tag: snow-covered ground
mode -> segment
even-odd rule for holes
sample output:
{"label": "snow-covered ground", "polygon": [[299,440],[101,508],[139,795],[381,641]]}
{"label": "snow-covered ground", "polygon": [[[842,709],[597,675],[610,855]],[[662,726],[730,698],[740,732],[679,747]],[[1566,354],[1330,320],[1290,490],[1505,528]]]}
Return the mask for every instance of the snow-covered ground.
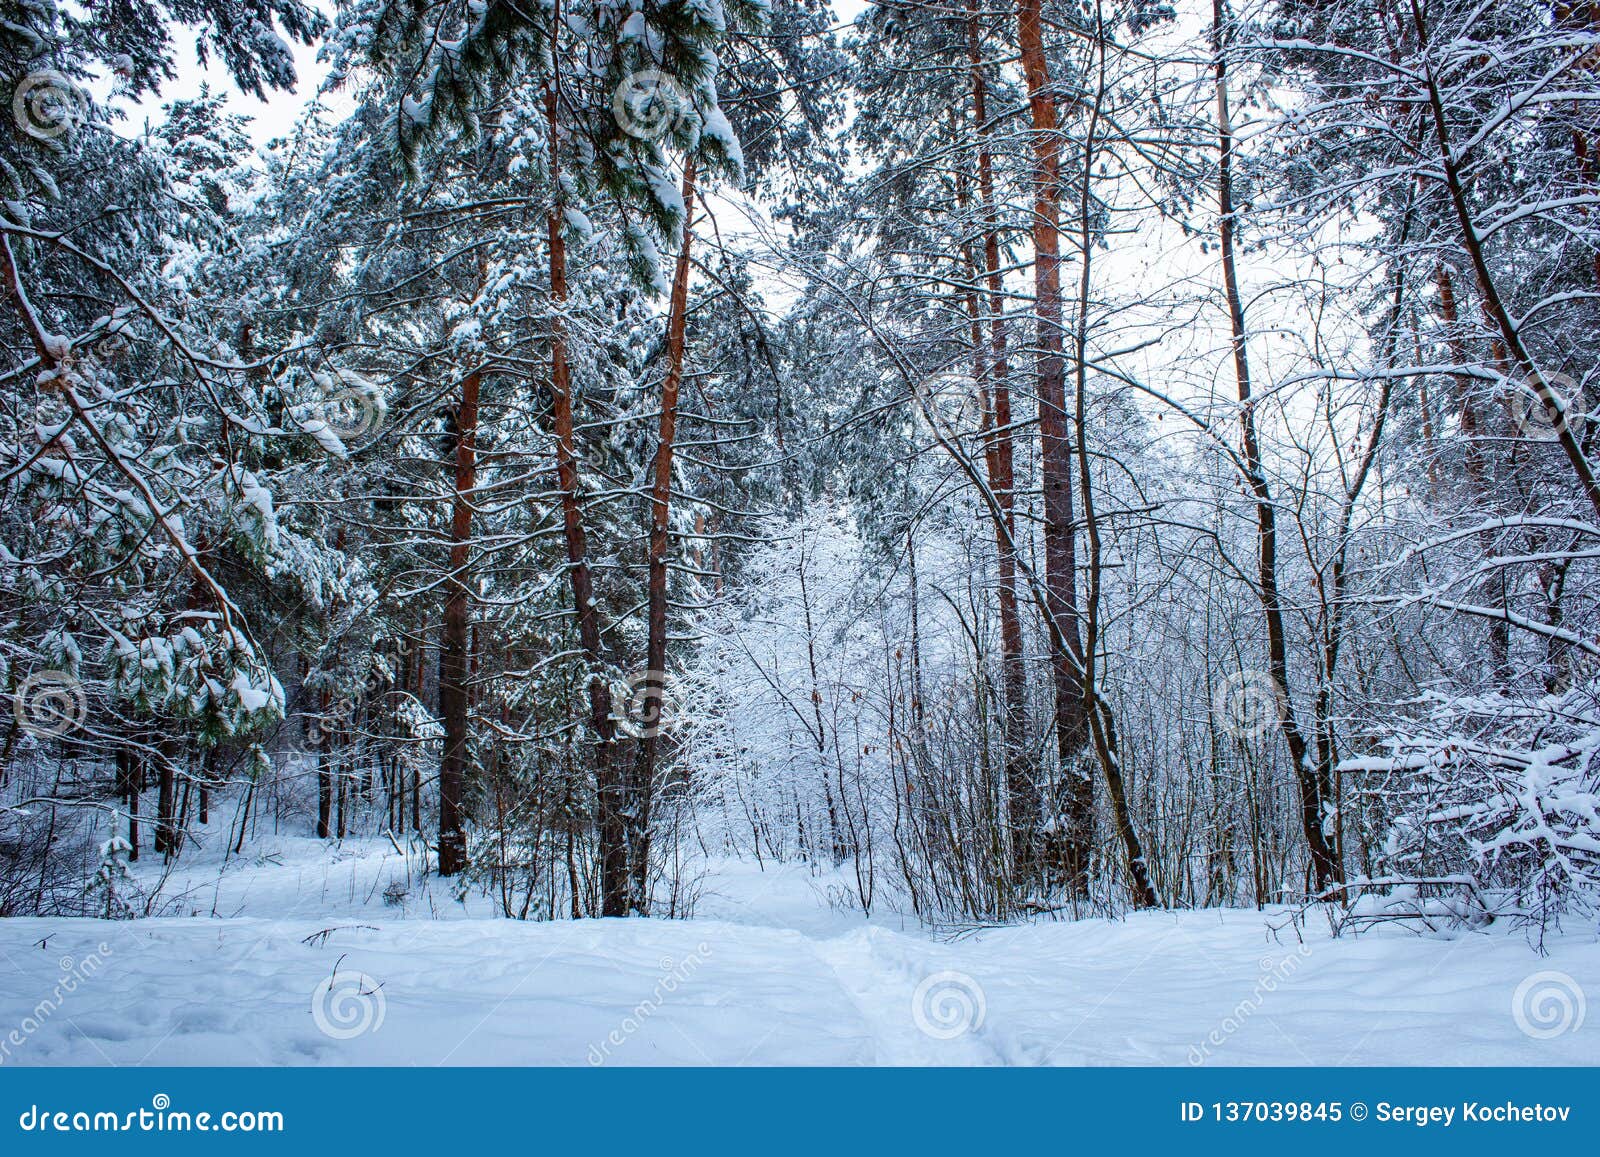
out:
{"label": "snow-covered ground", "polygon": [[405,899],[384,901],[391,881],[407,881],[407,862],[385,843],[346,844],[341,851],[288,837],[229,865],[197,863],[165,884],[184,915],[129,922],[16,919],[0,922],[0,1064],[1219,1064],[1600,1064],[1600,1023],[1583,1023],[1586,994],[1600,996],[1600,943],[1593,930],[1570,929],[1548,941],[1544,958],[1512,930],[1423,937],[1395,928],[1335,940],[1318,917],[1297,937],[1283,913],[1191,911],[989,930],[941,939],[896,916],[863,917],[828,905],[826,884],[797,867],[714,864],[694,919],[525,923],[496,919],[482,898],[461,906],[439,882],[410,878]]}

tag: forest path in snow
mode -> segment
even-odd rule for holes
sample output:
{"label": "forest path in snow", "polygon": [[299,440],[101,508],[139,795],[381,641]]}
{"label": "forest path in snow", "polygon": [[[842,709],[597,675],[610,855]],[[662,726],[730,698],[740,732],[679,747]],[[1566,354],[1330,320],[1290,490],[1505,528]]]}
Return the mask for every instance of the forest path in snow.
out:
{"label": "forest path in snow", "polygon": [[1002,1053],[986,1038],[986,1000],[977,981],[957,969],[937,967],[930,960],[927,946],[880,928],[870,927],[810,944],[813,952],[833,974],[855,1006],[874,1044],[874,1062],[881,1065],[955,1064],[978,1065],[1002,1063]]}
{"label": "forest path in snow", "polygon": [[207,865],[198,858],[166,882],[172,914],[140,921],[0,920],[0,1064],[776,1065],[1383,1064],[1594,1064],[1600,1061],[1600,1015],[1588,1018],[1587,999],[1600,994],[1600,944],[1592,930],[1570,929],[1550,939],[1542,958],[1513,930],[1425,937],[1395,929],[1335,939],[1319,917],[1297,932],[1282,911],[1149,912],[1118,921],[1086,920],[984,930],[945,940],[894,914],[862,915],[837,904],[847,880],[814,879],[803,867],[718,863],[704,880],[693,919],[523,922],[495,918],[482,895],[462,903],[380,843],[330,849],[314,841],[285,839],[268,854]]}

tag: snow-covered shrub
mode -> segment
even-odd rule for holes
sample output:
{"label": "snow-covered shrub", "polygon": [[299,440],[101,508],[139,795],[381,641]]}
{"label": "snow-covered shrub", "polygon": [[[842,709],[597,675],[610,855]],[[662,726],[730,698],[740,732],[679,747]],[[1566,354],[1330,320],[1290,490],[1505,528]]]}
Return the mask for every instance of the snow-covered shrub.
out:
{"label": "snow-covered shrub", "polygon": [[97,860],[91,830],[79,809],[60,809],[38,804],[22,807],[0,805],[0,918],[15,916],[100,916],[104,909],[87,892],[82,881],[91,878]]}
{"label": "snow-covered shrub", "polygon": [[1600,719],[1600,682],[1590,679],[1563,691],[1520,699],[1506,694],[1471,697],[1426,696],[1421,717],[1382,741],[1380,754],[1345,762],[1343,771],[1357,775],[1361,792],[1388,813],[1389,825],[1380,861],[1388,875],[1434,879],[1464,874],[1474,879],[1495,912],[1544,926],[1562,913],[1591,916],[1600,911]]}
{"label": "snow-covered shrub", "polygon": [[97,914],[107,919],[125,919],[136,915],[139,909],[130,902],[130,896],[138,895],[138,888],[129,871],[126,855],[133,850],[127,840],[113,831],[111,837],[100,846],[100,866],[88,889],[91,902],[98,910]]}

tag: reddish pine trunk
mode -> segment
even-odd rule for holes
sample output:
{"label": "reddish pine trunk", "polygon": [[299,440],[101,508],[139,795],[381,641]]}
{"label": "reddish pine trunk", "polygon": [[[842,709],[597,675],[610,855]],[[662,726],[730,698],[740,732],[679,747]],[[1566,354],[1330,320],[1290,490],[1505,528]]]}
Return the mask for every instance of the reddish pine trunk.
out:
{"label": "reddish pine trunk", "polygon": [[696,163],[692,155],[686,159],[682,182],[684,213],[681,242],[670,296],[667,329],[667,370],[662,388],[658,443],[654,464],[650,509],[646,670],[643,689],[644,724],[637,745],[629,841],[631,864],[631,909],[643,913],[648,909],[648,864],[650,848],[650,823],[664,692],[667,646],[668,579],[673,460],[679,396],[684,370]]}
{"label": "reddish pine trunk", "polygon": [[[1492,505],[1493,488],[1489,480],[1481,439],[1485,432],[1473,397],[1471,378],[1463,372],[1453,375],[1458,411],[1459,425],[1464,443],[1463,462],[1469,485],[1478,501],[1486,506]],[[1453,362],[1458,367],[1466,367],[1468,354],[1461,330],[1453,278],[1441,261],[1435,265],[1435,280],[1440,296],[1440,313]],[[1490,619],[1488,626],[1490,664],[1498,680],[1508,683],[1511,678],[1509,657],[1510,625],[1505,619]],[[1505,587],[1502,575],[1489,577],[1483,585],[1483,597],[1487,605],[1505,611]],[[1496,554],[1493,533],[1485,532],[1479,538],[1486,559]]]}
{"label": "reddish pine trunk", "polygon": [[1074,896],[1087,893],[1089,858],[1093,841],[1093,787],[1088,764],[1090,735],[1082,682],[1082,646],[1077,608],[1072,453],[1067,433],[1059,223],[1060,149],[1056,109],[1042,35],[1041,0],[1019,0],[1016,9],[1021,60],[1028,93],[1032,129],[1034,204],[1032,220],[1037,338],[1036,370],[1041,446],[1041,472],[1047,603],[1057,629],[1050,634],[1060,781],[1050,836],[1038,850],[1046,870],[1059,875]]}
{"label": "reddish pine trunk", "polygon": [[[440,876],[453,876],[466,868],[466,852],[463,801],[468,761],[470,606],[470,562],[473,494],[476,488],[476,436],[481,375],[475,370],[466,377],[456,415],[456,457],[451,533],[450,573],[440,638],[439,673],[440,712],[445,733],[440,769],[438,867]],[[343,796],[341,789],[341,826]]]}
{"label": "reddish pine trunk", "polygon": [[[1005,780],[1014,874],[1024,881],[1032,875],[1031,853],[1039,824],[1037,769],[1028,755],[1026,728],[1026,677],[1023,636],[1017,590],[1014,461],[1007,338],[1004,317],[1005,300],[1000,262],[998,218],[994,193],[992,156],[988,144],[987,86],[982,63],[976,0],[968,0],[968,45],[972,76],[973,113],[978,143],[978,181],[989,316],[989,371],[986,381],[980,378],[985,424],[985,462],[989,484],[1001,513],[995,526],[998,566],[998,603],[1000,628],[1005,751]],[[982,334],[974,334],[975,345],[982,345]]]}
{"label": "reddish pine trunk", "polygon": [[177,855],[178,841],[176,782],[176,771],[174,757],[175,746],[170,739],[163,739],[158,746],[158,773],[159,779],[157,824],[153,848],[169,860]]}

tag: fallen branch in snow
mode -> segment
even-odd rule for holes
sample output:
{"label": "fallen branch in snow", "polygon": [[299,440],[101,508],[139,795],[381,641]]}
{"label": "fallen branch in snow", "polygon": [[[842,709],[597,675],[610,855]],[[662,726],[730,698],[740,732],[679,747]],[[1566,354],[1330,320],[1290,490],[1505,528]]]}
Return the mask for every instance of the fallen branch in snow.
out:
{"label": "fallen branch in snow", "polygon": [[377,927],[369,925],[340,925],[323,929],[304,938],[301,943],[311,947],[319,948],[327,945],[329,939],[335,932],[351,930],[380,931]]}

